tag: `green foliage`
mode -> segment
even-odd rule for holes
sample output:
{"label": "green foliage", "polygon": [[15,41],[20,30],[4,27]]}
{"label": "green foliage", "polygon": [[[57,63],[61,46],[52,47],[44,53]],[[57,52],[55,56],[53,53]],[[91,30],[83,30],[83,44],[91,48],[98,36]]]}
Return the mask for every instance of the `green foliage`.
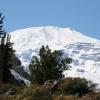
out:
{"label": "green foliage", "polygon": [[0,15],[0,84],[2,81],[2,63],[3,65],[2,60],[2,50],[3,46],[2,45],[4,38],[2,38],[2,34],[5,33],[3,29],[2,30],[3,24],[2,26],[3,22],[4,16],[3,18],[1,13]]}
{"label": "green foliage", "polygon": [[4,15],[3,18],[1,12],[0,14],[0,37],[4,32],[3,28],[2,30],[3,26],[3,23]]}
{"label": "green foliage", "polygon": [[13,45],[10,41],[10,35],[5,32],[2,28],[3,28],[3,22],[4,16],[3,18],[1,13],[0,15],[0,82],[4,82],[5,83],[9,82],[10,77],[11,73],[10,75],[10,69],[12,66],[11,62],[12,60],[12,56],[14,55],[14,51],[12,45]]}
{"label": "green foliage", "polygon": [[93,92],[96,86],[97,85],[90,81],[85,80],[87,79],[81,78],[65,78],[63,82],[62,82],[58,88],[58,90],[59,90],[63,93],[67,94],[71,94],[79,96],[81,96],[90,92]]}
{"label": "green foliage", "polygon": [[35,83],[42,84],[46,81],[49,80],[53,80],[58,79],[64,77],[64,75],[62,73],[63,71],[68,69],[70,66],[67,64],[71,63],[71,58],[66,58],[68,57],[64,58],[62,57],[63,53],[60,51],[54,51],[52,52],[47,45],[45,48],[43,45],[39,52],[39,57],[33,56],[32,60],[29,66],[31,74],[31,79],[32,83]]}
{"label": "green foliage", "polygon": [[[64,78],[66,79],[62,80],[62,83],[61,81],[58,87],[57,87],[60,92],[58,94],[58,91],[52,92],[52,86],[53,86],[52,84],[48,84],[48,83],[43,85],[35,84],[31,84],[31,86],[29,87],[23,87],[15,86],[11,84],[0,84],[0,100],[7,100],[5,99],[10,100],[100,100],[99,97],[100,99],[100,92],[95,92],[93,88],[92,87],[92,90],[90,86],[94,87],[93,82],[92,85],[89,83],[92,83],[84,79],[76,78]],[[88,87],[90,87],[89,92],[88,92],[81,96],[80,95],[76,95],[79,94],[81,92],[82,94],[83,88],[80,92],[80,89],[76,87],[76,84],[80,86],[80,84],[77,82],[81,82],[81,84],[85,81],[84,80],[88,82],[88,84],[89,82]],[[16,93],[12,95],[10,94],[6,94],[6,93],[9,89],[13,88],[16,90]],[[78,92],[77,92],[75,88],[79,89]],[[71,84],[73,85],[69,87],[69,84]],[[76,93],[77,94],[74,94],[75,92],[72,91],[76,91]],[[80,88],[82,88],[81,86]],[[74,83],[71,83],[72,82]]]}

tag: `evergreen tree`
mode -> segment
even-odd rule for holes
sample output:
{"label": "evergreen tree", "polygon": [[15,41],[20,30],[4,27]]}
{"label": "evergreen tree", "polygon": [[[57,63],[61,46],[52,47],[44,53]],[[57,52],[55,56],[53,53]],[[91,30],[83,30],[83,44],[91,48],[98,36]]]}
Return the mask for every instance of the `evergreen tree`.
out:
{"label": "evergreen tree", "polygon": [[3,73],[3,82],[7,83],[8,82],[10,81],[11,74],[10,69],[12,68],[12,64],[13,60],[12,58],[14,55],[14,51],[12,45],[13,47],[13,43],[10,42],[10,36],[8,33],[7,35],[5,47],[4,54],[4,60],[5,64],[4,62]]}
{"label": "evergreen tree", "polygon": [[[0,84],[2,82],[2,77],[4,76],[2,74],[3,74],[3,68],[2,67],[3,67],[3,59],[2,58],[3,58],[3,55],[2,52],[3,52],[3,48],[4,48],[4,36],[5,36],[4,34],[5,34],[5,31],[2,28],[3,28],[3,19],[4,19],[4,17],[2,17],[2,14],[0,13]],[[4,35],[4,36],[3,36]]]}
{"label": "evergreen tree", "polygon": [[0,15],[0,82],[4,82],[5,83],[9,82],[10,77],[11,73],[10,75],[10,69],[12,66],[12,62],[11,64],[12,60],[12,56],[14,55],[14,51],[12,47],[12,43],[10,41],[10,35],[6,33],[3,29],[3,22],[4,16],[3,18],[1,13]]}
{"label": "evergreen tree", "polygon": [[61,56],[64,54],[60,51],[54,51],[52,52],[47,45],[45,48],[43,45],[39,52],[39,57],[33,56],[32,60],[29,66],[31,74],[31,79],[32,83],[34,83],[43,84],[45,81],[50,80],[54,80],[64,77],[63,72],[63,71],[68,69],[70,66],[67,64],[71,63],[72,59],[71,61],[71,58],[66,57],[66,58]]}

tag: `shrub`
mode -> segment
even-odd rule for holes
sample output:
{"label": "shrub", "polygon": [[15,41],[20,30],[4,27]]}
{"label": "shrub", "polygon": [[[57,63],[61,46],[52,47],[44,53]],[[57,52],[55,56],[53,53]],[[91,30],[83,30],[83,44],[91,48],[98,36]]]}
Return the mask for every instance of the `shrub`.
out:
{"label": "shrub", "polygon": [[90,96],[92,95],[86,95],[81,98],[79,99],[82,100],[95,100],[94,97],[96,95]]}
{"label": "shrub", "polygon": [[15,97],[10,95],[0,95],[0,100],[15,100]]}
{"label": "shrub", "polygon": [[6,92],[10,89],[13,88],[16,90],[16,94],[20,94],[23,90],[24,87],[16,86],[18,85],[6,84],[0,84],[0,94],[4,94]]}
{"label": "shrub", "polygon": [[95,100],[100,100],[100,94],[98,94],[95,96]]}
{"label": "shrub", "polygon": [[58,88],[59,91],[66,94],[71,94],[75,95],[80,96],[84,95],[92,91],[94,91],[94,90],[96,86],[97,85],[90,81],[85,80],[87,79],[81,78],[65,78],[63,82],[62,82]]}
{"label": "shrub", "polygon": [[53,100],[53,99],[48,88],[41,86],[43,85],[37,85],[39,86],[35,85],[30,87],[29,87],[25,89],[24,88],[23,94],[18,97],[17,96],[17,100]]}
{"label": "shrub", "polygon": [[63,94],[57,96],[53,99],[56,100],[74,100],[74,97],[70,95],[69,96],[61,95]]}

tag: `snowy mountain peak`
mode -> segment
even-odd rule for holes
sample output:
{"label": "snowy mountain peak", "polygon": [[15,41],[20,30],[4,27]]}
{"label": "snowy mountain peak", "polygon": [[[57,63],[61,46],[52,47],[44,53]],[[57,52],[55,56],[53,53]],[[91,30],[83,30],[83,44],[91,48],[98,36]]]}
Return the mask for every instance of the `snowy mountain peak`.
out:
{"label": "snowy mountain peak", "polygon": [[[42,26],[40,27],[34,27],[23,29],[17,30],[11,33],[11,34],[15,34],[16,32],[16,36],[19,35],[17,36],[21,35],[19,36],[23,35],[30,36],[36,36],[34,37],[35,39],[37,35],[37,37],[42,37],[52,42],[51,39],[54,40],[59,40],[59,37],[61,41],[62,39],[64,43],[65,41],[70,43],[71,42],[79,41],[77,42],[81,41],[82,42],[87,42],[85,41],[90,42],[96,41],[96,39],[93,39],[84,35],[81,33],[74,30],[70,28],[63,28],[52,26],[48,26],[44,27]],[[29,38],[28,36],[27,38]]]}
{"label": "snowy mountain peak", "polygon": [[16,55],[18,56],[22,63],[25,67],[26,71],[28,68],[29,62],[30,62],[33,55],[37,55],[40,47],[43,45],[49,45],[49,47],[53,50],[62,50],[65,54],[66,55],[72,57],[73,61],[72,66],[72,70],[67,72],[67,75],[65,71],[65,75],[68,76],[76,76],[85,77],[94,81],[95,82],[100,83],[100,78],[97,76],[100,76],[100,40],[94,39],[87,36],[81,33],[69,28],[63,28],[51,26],[45,26],[47,27],[42,26],[40,27],[34,27],[23,29],[17,30],[13,32],[10,33],[12,38],[11,39],[15,44],[14,43],[14,48],[16,51]]}
{"label": "snowy mountain peak", "polygon": [[[19,47],[20,50],[22,50],[22,47],[27,48],[27,44],[30,49],[32,45],[32,47],[35,46],[37,47],[38,44],[39,47],[44,44],[45,45],[47,44],[52,47],[56,46],[60,47],[61,45],[61,47],[67,44],[69,44],[79,42],[83,42],[98,43],[96,39],[93,39],[84,35],[81,33],[76,31],[69,28],[62,28],[50,26],[46,26],[48,27],[33,27],[24,29],[18,30],[15,31],[10,33],[12,37],[12,41],[15,42],[15,48],[16,50]],[[17,48],[16,47],[17,44],[16,43],[20,44],[19,45]],[[22,37],[21,38],[21,39],[18,38]]]}

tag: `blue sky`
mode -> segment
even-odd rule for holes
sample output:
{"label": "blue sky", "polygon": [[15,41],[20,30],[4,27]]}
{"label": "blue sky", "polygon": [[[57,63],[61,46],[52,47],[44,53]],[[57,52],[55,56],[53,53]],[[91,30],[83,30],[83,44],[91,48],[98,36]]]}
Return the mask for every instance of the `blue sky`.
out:
{"label": "blue sky", "polygon": [[24,28],[38,26],[52,26],[65,27],[69,27],[76,30],[81,32],[89,36],[100,39],[100,0],[0,0],[0,12],[1,12],[6,16],[5,20],[4,25],[5,30],[9,32],[19,29]]}

